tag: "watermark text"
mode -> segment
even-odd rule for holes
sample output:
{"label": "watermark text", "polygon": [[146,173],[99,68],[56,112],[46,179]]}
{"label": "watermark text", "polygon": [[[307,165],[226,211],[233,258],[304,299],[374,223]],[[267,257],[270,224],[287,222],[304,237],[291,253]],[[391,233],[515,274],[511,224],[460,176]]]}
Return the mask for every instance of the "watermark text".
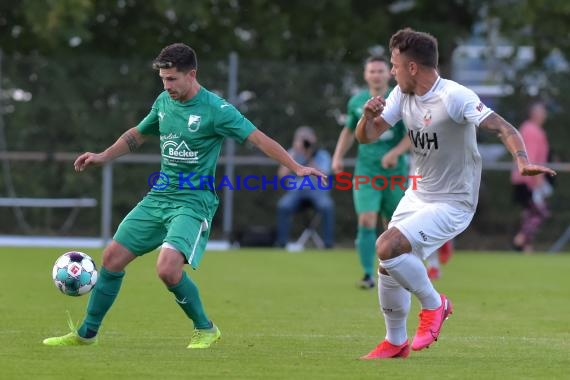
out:
{"label": "watermark text", "polygon": [[247,175],[243,176],[237,175],[233,178],[224,175],[218,179],[209,175],[200,175],[194,172],[188,173],[179,172],[174,175],[169,175],[163,172],[155,172],[150,174],[147,181],[149,187],[154,190],[214,190],[218,191],[226,189],[231,190],[283,190],[287,191],[300,190],[337,190],[344,191],[353,189],[357,190],[369,186],[379,191],[411,188],[413,190],[417,190],[417,183],[422,177],[418,175],[391,175],[387,176],[381,175],[372,176],[360,175],[354,175],[348,172],[342,172],[324,179],[319,177],[297,177],[293,175],[287,175],[280,178],[276,175],[272,176],[258,175]]}

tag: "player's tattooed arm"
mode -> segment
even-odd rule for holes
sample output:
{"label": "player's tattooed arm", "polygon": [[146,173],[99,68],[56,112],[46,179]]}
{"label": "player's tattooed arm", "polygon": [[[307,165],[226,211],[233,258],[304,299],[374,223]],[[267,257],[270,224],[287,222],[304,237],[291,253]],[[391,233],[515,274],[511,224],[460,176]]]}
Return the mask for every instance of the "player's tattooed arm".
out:
{"label": "player's tattooed arm", "polygon": [[527,176],[531,176],[541,174],[547,174],[552,176],[557,175],[555,171],[547,167],[530,163],[523,139],[517,130],[509,123],[497,114],[493,112],[485,119],[481,122],[480,126],[484,129],[488,130],[497,134],[505,146],[512,155],[518,167],[520,174]]}
{"label": "player's tattooed arm", "polygon": [[102,165],[126,154],[134,151],[145,142],[146,136],[142,135],[136,128],[131,128],[120,136],[115,143],[100,153],[85,152],[75,159],[73,165],[76,171],[80,172],[89,166],[95,166]]}
{"label": "player's tattooed arm", "polygon": [[105,159],[105,161],[109,161],[121,156],[129,153],[134,151],[140,147],[145,141],[146,137],[139,132],[134,126],[124,133],[123,133],[119,139],[102,153]]}
{"label": "player's tattooed arm", "polygon": [[119,157],[135,150],[143,144],[146,139],[146,137],[139,132],[136,128],[131,128],[122,135],[116,142],[101,153],[97,153],[87,152],[82,154],[75,160],[74,165],[76,171],[83,171],[89,166],[100,166]]}
{"label": "player's tattooed arm", "polygon": [[138,132],[135,128],[134,128],[127,130],[121,137],[126,143],[130,152],[134,151],[140,147],[144,141]]}
{"label": "player's tattooed arm", "polygon": [[517,162],[525,163],[528,164],[528,157],[523,139],[515,127],[509,123],[499,115],[493,112],[481,122],[480,127],[498,135],[502,142]]}

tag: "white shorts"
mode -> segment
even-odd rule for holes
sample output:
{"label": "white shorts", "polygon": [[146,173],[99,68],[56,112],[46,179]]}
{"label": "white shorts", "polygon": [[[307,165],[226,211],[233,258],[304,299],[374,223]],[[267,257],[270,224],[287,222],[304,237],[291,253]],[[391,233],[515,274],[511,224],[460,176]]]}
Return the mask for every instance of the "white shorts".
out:
{"label": "white shorts", "polygon": [[446,242],[463,232],[469,225],[474,215],[474,212],[443,202],[428,203],[421,200],[415,195],[414,191],[407,191],[405,195],[398,205],[389,224],[389,228],[394,227],[398,229],[408,240],[412,247],[412,253],[424,260]]}

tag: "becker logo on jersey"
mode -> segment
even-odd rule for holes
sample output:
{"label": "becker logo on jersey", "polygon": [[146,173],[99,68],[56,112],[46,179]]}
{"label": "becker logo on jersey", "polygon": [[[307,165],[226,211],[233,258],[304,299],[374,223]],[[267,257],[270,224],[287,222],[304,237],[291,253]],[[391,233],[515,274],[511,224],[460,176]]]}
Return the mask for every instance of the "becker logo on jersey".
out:
{"label": "becker logo on jersey", "polygon": [[197,115],[189,115],[188,122],[188,130],[191,132],[196,132],[200,128],[201,116]]}
{"label": "becker logo on jersey", "polygon": [[172,140],[169,140],[163,144],[162,151],[162,157],[166,159],[172,163],[182,163],[189,164],[198,163],[199,158],[197,151],[192,151],[184,140],[179,143]]}

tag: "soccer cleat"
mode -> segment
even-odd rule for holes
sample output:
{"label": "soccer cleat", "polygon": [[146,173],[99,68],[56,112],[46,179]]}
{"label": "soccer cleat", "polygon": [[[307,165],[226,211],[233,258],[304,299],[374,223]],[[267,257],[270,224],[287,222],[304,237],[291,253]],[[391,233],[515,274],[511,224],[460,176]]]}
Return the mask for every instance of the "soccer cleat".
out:
{"label": "soccer cleat", "polygon": [[441,277],[441,273],[439,268],[434,267],[430,267],[427,269],[428,277],[431,280],[436,280],[440,278]]}
{"label": "soccer cleat", "polygon": [[85,338],[78,336],[77,329],[73,323],[71,317],[68,312],[68,325],[71,331],[71,332],[65,335],[57,337],[52,337],[44,339],[43,342],[44,345],[53,346],[78,346],[93,345],[97,344],[97,337],[89,338]]}
{"label": "soccer cleat", "polygon": [[76,331],[73,331],[63,336],[47,338],[43,340],[43,345],[54,346],[77,346],[92,345],[97,344],[97,339],[96,337],[89,339],[83,338],[78,335]]}
{"label": "soccer cleat", "polygon": [[374,278],[369,275],[365,275],[361,280],[357,282],[356,286],[362,289],[371,289],[375,287],[376,285]]}
{"label": "soccer cleat", "polygon": [[440,263],[445,265],[451,258],[453,254],[453,243],[452,241],[448,241],[442,245],[439,249],[438,254],[439,261]]}
{"label": "soccer cleat", "polygon": [[453,311],[452,304],[445,295],[441,294],[440,295],[442,303],[440,307],[434,310],[422,309],[419,315],[420,321],[418,329],[412,343],[412,350],[418,351],[428,347],[435,341],[437,341],[443,323]]}
{"label": "soccer cleat", "polygon": [[192,334],[191,340],[187,348],[194,349],[198,349],[209,348],[210,346],[221,338],[221,333],[217,326],[213,325],[212,329],[194,329],[193,336]]}
{"label": "soccer cleat", "polygon": [[398,346],[392,344],[387,340],[383,340],[376,348],[366,355],[361,357],[360,359],[365,360],[379,359],[398,358],[405,358],[409,356],[410,350],[410,346],[408,341]]}

